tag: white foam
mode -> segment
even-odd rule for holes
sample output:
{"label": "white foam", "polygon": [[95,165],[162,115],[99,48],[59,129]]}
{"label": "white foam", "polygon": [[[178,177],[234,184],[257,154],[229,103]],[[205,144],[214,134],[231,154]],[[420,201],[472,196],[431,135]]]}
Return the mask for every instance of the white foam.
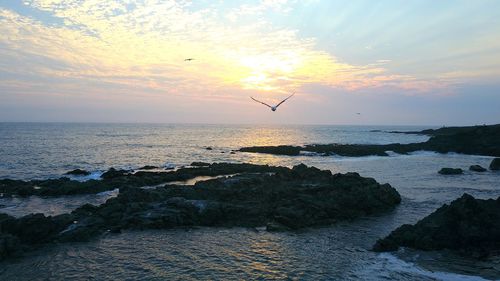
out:
{"label": "white foam", "polygon": [[114,197],[118,196],[119,193],[119,189],[118,188],[114,188],[116,189],[101,192],[96,194],[98,196]]}
{"label": "white foam", "polygon": [[172,163],[166,163],[162,166],[166,169],[170,169],[168,170],[172,169],[175,169],[176,167],[176,165]]}
{"label": "white foam", "polygon": [[95,172],[91,172],[91,174],[87,176],[85,176],[86,180],[97,180],[101,179],[101,175],[104,173],[101,171],[93,171]]}
{"label": "white foam", "polygon": [[454,273],[442,272],[434,272],[426,270],[418,266],[413,263],[404,261],[389,253],[381,253],[377,257],[384,259],[384,267],[388,268],[392,271],[419,275],[431,278],[438,280],[449,281],[483,281],[488,280],[478,276],[474,276],[458,274]]}
{"label": "white foam", "polygon": [[322,156],[326,155],[324,153],[320,153],[308,151],[299,151],[299,154],[303,156]]}
{"label": "white foam", "polygon": [[393,151],[385,151],[389,156],[390,157],[396,157],[403,156],[403,154],[400,154]]}
{"label": "white foam", "polygon": [[332,155],[334,159],[334,161],[360,161],[375,160],[386,159],[389,157],[387,156],[370,155],[366,156],[346,156]]}
{"label": "white foam", "polygon": [[101,171],[93,171],[88,175],[84,176],[80,175],[67,175],[70,179],[83,182],[85,181],[92,180],[101,180],[101,175],[105,172]]}
{"label": "white foam", "polygon": [[420,150],[416,151],[410,152],[408,154],[411,156],[433,156],[444,155],[439,153],[438,152],[425,150],[424,150]]}

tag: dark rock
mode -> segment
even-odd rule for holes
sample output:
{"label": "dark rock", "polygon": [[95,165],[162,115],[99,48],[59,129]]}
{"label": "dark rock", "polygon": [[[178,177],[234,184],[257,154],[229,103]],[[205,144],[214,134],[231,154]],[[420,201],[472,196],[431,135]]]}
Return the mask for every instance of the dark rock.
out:
{"label": "dark rock", "polygon": [[[121,181],[122,177],[110,179],[127,185],[127,188],[121,188],[118,197],[110,199],[100,206],[84,205],[71,213],[52,217],[36,214],[16,219],[6,215],[0,215],[0,233],[11,235],[24,245],[31,247],[47,242],[86,241],[105,233],[118,232],[124,229],[151,229],[200,226],[215,226],[230,227],[234,226],[251,227],[266,225],[270,231],[281,231],[317,225],[325,225],[344,220],[391,210],[401,199],[397,191],[388,184],[380,184],[371,178],[363,178],[358,173],[336,174],[300,164],[292,168],[274,167],[263,165],[220,163],[216,163],[196,168],[183,168],[171,173],[138,172],[132,175],[123,176],[128,181]],[[168,176],[174,178],[187,177],[191,178],[198,175],[235,175],[199,182],[190,187],[170,185],[153,189],[144,189],[131,185],[139,182],[143,183],[156,181],[158,177]]]}
{"label": "dark rock", "polygon": [[314,152],[325,156],[334,154],[342,156],[349,156],[353,157],[373,155],[384,156],[388,156],[387,151],[393,151],[397,153],[404,154],[415,151],[422,150],[435,151],[441,153],[455,152],[459,153],[496,156],[500,156],[500,123],[499,125],[464,127],[452,127],[435,130],[425,130],[417,132],[397,132],[400,133],[411,133],[428,134],[432,136],[428,141],[420,143],[401,144],[396,143],[380,145],[360,144],[314,144],[303,146],[292,146],[288,145],[243,147],[238,151],[257,153],[263,153],[294,156],[299,155],[301,151]]}
{"label": "dark rock", "polygon": [[302,147],[298,146],[287,146],[283,145],[279,146],[266,146],[244,147],[239,150],[243,152],[264,153],[279,155],[286,155],[295,156],[299,155],[301,151],[317,153],[317,154],[326,156],[329,155],[334,155],[354,157],[374,155],[383,156],[388,156],[387,151],[393,151],[404,154],[412,150],[400,144],[378,145],[368,145],[346,144],[320,144],[316,145],[307,145]]}
{"label": "dark rock", "polygon": [[280,232],[292,230],[290,228],[284,225],[277,222],[268,222],[266,226],[266,230],[270,232]]}
{"label": "dark rock", "polygon": [[473,126],[451,127],[442,127],[438,129],[427,129],[420,131],[390,131],[389,133],[413,134],[420,134],[434,136],[450,136],[460,134],[465,134],[479,130],[487,129],[487,130],[491,129],[495,130],[500,128],[500,124],[495,125],[483,125]]}
{"label": "dark rock", "polygon": [[204,149],[209,150],[213,150],[212,147],[207,147]]}
{"label": "dark rock", "polygon": [[292,156],[299,155],[301,150],[301,147],[295,146],[291,146],[282,145],[278,146],[266,146],[244,147],[239,150],[239,151],[243,152],[264,153],[272,154],[277,155],[288,155]]}
{"label": "dark rock", "polygon": [[17,253],[21,252],[21,244],[18,238],[14,236],[13,235],[0,233],[0,260],[12,256]]}
{"label": "dark rock", "polygon": [[157,169],[160,167],[150,165],[146,165],[144,166],[139,168],[138,170],[150,170]]}
{"label": "dark rock", "polygon": [[460,168],[443,168],[437,173],[444,175],[454,175],[463,174],[463,170]]}
{"label": "dark rock", "polygon": [[500,158],[497,158],[493,159],[489,166],[490,170],[500,170]]}
{"label": "dark rock", "polygon": [[66,215],[58,216],[58,220],[56,220],[51,217],[47,217],[42,214],[31,214],[18,219],[10,218],[6,219],[1,222],[1,232],[16,236],[21,242],[29,244],[34,244],[46,242],[54,235],[61,231],[65,227],[64,224],[68,223],[63,219]]}
{"label": "dark rock", "polygon": [[101,181],[91,180],[83,182],[76,181],[65,178],[61,178],[59,179],[39,180],[27,181],[6,179],[4,180],[0,180],[0,193],[2,193],[6,196],[10,196],[15,195],[23,197],[32,195],[47,196],[55,196],[66,195],[83,194],[96,193],[117,188],[108,181]]}
{"label": "dark rock", "polygon": [[109,170],[101,175],[101,178],[106,179],[110,179],[120,177],[122,177],[129,174],[129,171],[125,170],[117,170],[114,168],[110,168]]}
{"label": "dark rock", "polygon": [[444,205],[414,225],[403,225],[392,232],[386,237],[380,240],[374,245],[373,250],[378,251],[392,251],[396,250],[400,247],[408,247],[423,250],[439,250],[446,249],[458,251],[459,253],[473,257],[485,257],[492,254],[500,254],[500,198],[486,200],[476,199],[470,195],[465,194],[460,198],[455,200],[449,205]]}
{"label": "dark rock", "polygon": [[65,174],[67,175],[71,175],[82,176],[86,176],[91,174],[91,173],[85,170],[77,169],[70,171]]}
{"label": "dark rock", "polygon": [[210,166],[210,164],[205,162],[193,162],[189,165],[195,167],[199,167]]}
{"label": "dark rock", "polygon": [[471,165],[469,168],[470,171],[480,172],[484,172],[488,170],[479,165]]}
{"label": "dark rock", "polygon": [[200,176],[213,176],[234,174],[249,170],[256,172],[272,172],[279,168],[274,167],[245,164],[235,164],[219,163],[210,164],[201,162],[195,163],[193,167],[185,168],[181,168],[175,171],[167,172],[140,171],[133,173],[123,170],[119,171],[112,169],[105,174],[103,180],[91,180],[83,182],[72,180],[68,178],[26,181],[5,179],[0,181],[0,196],[10,196],[14,195],[23,197],[32,195],[47,196],[54,196],[96,193],[111,190],[116,188],[125,189],[131,187],[139,187],[156,185],[172,181],[179,181],[191,179]]}

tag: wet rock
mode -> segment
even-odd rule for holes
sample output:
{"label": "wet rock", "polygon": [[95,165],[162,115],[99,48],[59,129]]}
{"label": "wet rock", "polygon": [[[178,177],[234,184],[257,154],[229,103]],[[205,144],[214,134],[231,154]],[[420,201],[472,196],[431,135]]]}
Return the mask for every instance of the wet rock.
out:
{"label": "wet rock", "polygon": [[437,173],[444,175],[454,175],[463,174],[463,170],[460,168],[443,168]]}
{"label": "wet rock", "polygon": [[42,214],[32,214],[16,219],[11,217],[6,219],[1,222],[1,229],[3,233],[9,234],[14,236],[24,243],[30,244],[34,244],[46,242],[50,240],[50,238],[62,230],[69,221],[66,219],[68,215],[57,216],[57,220],[51,217],[47,217]]}
{"label": "wet rock", "polygon": [[100,178],[106,179],[110,179],[115,178],[122,177],[129,174],[129,171],[125,170],[116,170],[115,168],[111,168],[100,176],[102,177]]}
{"label": "wet rock", "polygon": [[98,193],[111,190],[118,188],[125,189],[132,187],[152,186],[173,181],[182,181],[194,178],[198,176],[213,176],[234,174],[246,171],[261,172],[273,172],[280,168],[263,165],[216,163],[212,164],[200,162],[194,162],[193,167],[185,168],[181,168],[175,171],[169,172],[140,171],[133,173],[123,170],[110,169],[104,176],[103,180],[90,180],[83,182],[72,180],[68,178],[26,181],[5,179],[0,181],[0,197],[9,197],[14,195],[23,197],[32,195],[45,196],[54,196],[83,194]]}
{"label": "wet rock", "polygon": [[281,145],[279,146],[264,146],[244,147],[239,150],[239,151],[243,152],[264,153],[278,155],[284,155],[295,156],[300,154],[301,148],[302,147],[294,146]]}
{"label": "wet rock", "polygon": [[[356,173],[336,174],[301,164],[291,168],[246,164],[215,163],[196,168],[183,168],[171,173],[138,172],[132,175],[124,176],[128,184],[127,188],[121,188],[119,195],[108,200],[100,206],[84,205],[71,213],[52,217],[36,214],[16,219],[9,216],[0,216],[0,233],[11,235],[24,245],[30,247],[49,242],[86,241],[105,233],[118,232],[123,229],[141,229],[204,226],[234,227],[232,226],[255,227],[266,225],[270,231],[281,231],[334,223],[339,221],[390,210],[402,200],[397,191],[388,184],[380,184],[371,178],[365,178]],[[212,176],[232,174],[231,178],[220,178],[198,182],[193,187],[168,185],[154,189],[143,189],[134,186],[130,183],[153,181],[158,177],[192,177],[200,174]],[[120,182],[121,176],[112,181]]]}
{"label": "wet rock", "polygon": [[197,167],[210,166],[210,164],[205,162],[192,162],[190,165],[190,166]]}
{"label": "wet rock", "polygon": [[85,170],[80,169],[76,169],[71,171],[70,171],[66,173],[66,175],[70,175],[83,176],[87,176],[91,174],[91,173]]}
{"label": "wet rock", "polygon": [[18,238],[14,236],[13,235],[0,233],[0,260],[1,260],[14,255],[17,253],[21,252],[21,244]]}
{"label": "wet rock", "polygon": [[420,143],[401,144],[397,143],[380,145],[360,144],[314,144],[303,146],[279,145],[281,146],[265,146],[243,147],[239,151],[246,152],[296,156],[302,151],[315,153],[326,156],[335,154],[335,155],[355,157],[373,155],[384,156],[388,156],[387,151],[393,151],[400,154],[406,154],[410,152],[422,150],[433,151],[441,153],[455,152],[459,153],[496,156],[500,156],[500,125],[465,127],[452,127],[435,130],[425,130],[417,132],[396,132],[399,133],[415,133],[432,135],[428,141]]}
{"label": "wet rock", "polygon": [[418,222],[414,225],[403,225],[392,232],[386,237],[377,241],[373,248],[376,251],[392,251],[396,250],[400,247],[408,247],[423,250],[441,250],[446,249],[458,251],[459,253],[473,257],[485,257],[491,255],[500,253],[500,198],[486,200],[476,199],[470,195],[465,194],[460,198],[455,200],[449,205],[445,204],[428,216]]}
{"label": "wet rock", "polygon": [[277,222],[270,222],[268,223],[267,224],[265,230],[271,232],[280,232],[292,230],[290,228],[284,225]]}
{"label": "wet rock", "polygon": [[160,167],[150,165],[146,165],[141,167],[137,170],[150,170],[157,169]]}
{"label": "wet rock", "polygon": [[484,172],[488,170],[483,167],[479,165],[471,165],[469,168],[470,171],[480,172]]}
{"label": "wet rock", "polygon": [[493,159],[489,166],[490,170],[500,170],[500,158],[497,158]]}

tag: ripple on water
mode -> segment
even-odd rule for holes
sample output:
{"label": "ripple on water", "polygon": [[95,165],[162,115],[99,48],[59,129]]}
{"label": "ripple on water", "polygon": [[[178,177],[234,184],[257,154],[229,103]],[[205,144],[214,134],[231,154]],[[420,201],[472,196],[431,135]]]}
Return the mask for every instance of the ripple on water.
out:
{"label": "ripple on water", "polygon": [[37,196],[4,198],[0,198],[0,212],[8,214],[15,217],[19,217],[33,213],[41,213],[52,216],[67,213],[69,213],[75,209],[85,204],[100,205],[106,202],[110,198],[116,197],[119,193],[119,189],[115,189],[113,190],[107,191],[95,194],[77,195],[54,197],[48,197],[44,198]]}
{"label": "ripple on water", "polygon": [[480,278],[457,274],[440,273],[415,264],[410,256],[409,261],[388,254],[379,254],[369,251],[374,242],[407,217],[413,215],[406,210],[414,203],[409,202],[410,206],[406,208],[400,208],[387,214],[338,224],[330,227],[305,229],[297,232],[275,233],[243,228],[210,228],[134,231],[126,231],[121,234],[108,234],[100,239],[85,243],[62,244],[41,249],[20,260],[0,263],[0,277],[9,280],[30,280],[30,277],[38,276],[42,279],[57,280],[70,278],[81,279],[116,280],[124,279],[133,280],[191,280],[208,279],[212,280],[271,279],[286,280],[291,279],[312,280],[481,280]]}
{"label": "ripple on water", "polygon": [[[497,261],[489,271],[476,270],[492,264],[478,266],[470,261],[447,257],[426,260],[415,258],[415,254],[376,254],[368,250],[376,241],[403,223],[414,223],[445,203],[449,203],[466,192],[478,198],[494,198],[500,195],[499,172],[472,173],[467,170],[470,165],[477,164],[487,167],[492,157],[417,152],[409,155],[390,153],[390,157],[364,157],[358,158],[310,156],[304,155],[294,157],[244,153],[222,153],[244,146],[319,143],[380,143],[424,141],[429,137],[368,131],[373,129],[388,130],[405,130],[401,128],[351,127],[341,126],[201,126],[117,124],[113,125],[69,124],[0,124],[0,178],[16,178],[23,179],[57,177],[71,169],[84,168],[101,172],[112,166],[118,168],[148,165],[163,166],[166,162],[184,166],[194,161],[217,162],[243,162],[287,166],[303,163],[336,172],[356,172],[394,186],[403,197],[402,204],[392,212],[349,222],[343,222],[331,227],[287,233],[271,233],[241,228],[150,231],[127,231],[118,235],[109,235],[88,243],[63,244],[44,248],[31,253],[25,258],[0,263],[0,280],[87,280],[197,280],[201,279],[226,280],[256,279],[371,280],[481,280],[465,274],[481,275],[485,278],[500,278]],[[38,210],[52,215],[67,212],[85,203],[101,204],[113,194],[52,198],[0,199],[1,212],[7,210],[18,216]],[[445,177],[436,172],[443,167],[463,168],[466,172],[463,176]],[[214,147],[212,151],[205,150],[207,146]],[[406,128],[413,131],[425,128]]]}

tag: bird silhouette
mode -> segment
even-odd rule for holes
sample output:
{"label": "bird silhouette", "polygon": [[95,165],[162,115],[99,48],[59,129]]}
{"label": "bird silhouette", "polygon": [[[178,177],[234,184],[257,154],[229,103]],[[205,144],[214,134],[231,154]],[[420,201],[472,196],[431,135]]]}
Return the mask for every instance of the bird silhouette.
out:
{"label": "bird silhouette", "polygon": [[257,102],[267,106],[274,112],[278,107],[280,105],[293,96],[296,93],[293,93],[293,94],[289,96],[277,104],[278,105],[272,106],[268,104],[258,100],[252,97],[249,97],[253,100]]}
{"label": "bird silhouette", "polygon": [[195,59],[193,58],[188,58],[184,59],[184,61],[191,61]]}

